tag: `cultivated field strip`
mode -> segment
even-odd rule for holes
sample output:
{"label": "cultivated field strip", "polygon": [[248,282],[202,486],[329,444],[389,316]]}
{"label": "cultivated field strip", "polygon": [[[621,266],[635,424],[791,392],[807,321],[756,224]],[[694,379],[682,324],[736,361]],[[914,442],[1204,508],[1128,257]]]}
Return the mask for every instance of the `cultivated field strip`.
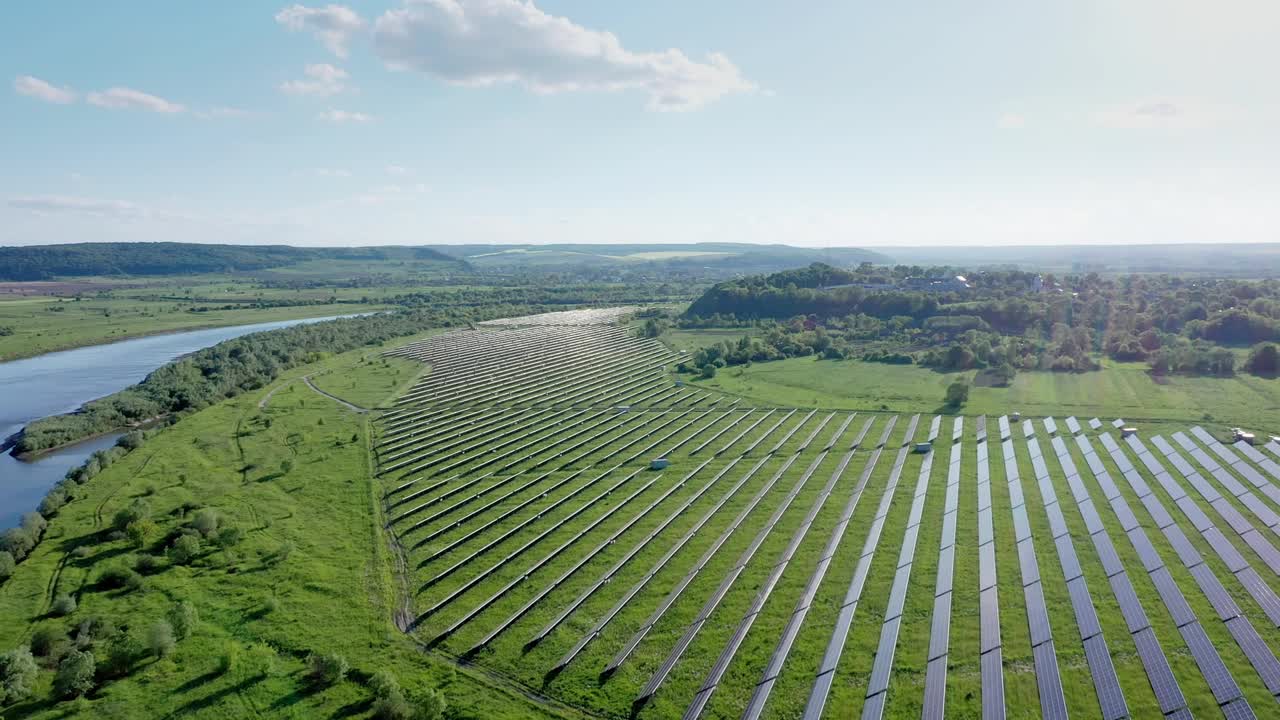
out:
{"label": "cultivated field strip", "polygon": [[768,718],[1043,717],[1271,717],[1280,712],[1280,548],[1280,444],[1226,443],[1199,425],[1118,440],[1092,419],[914,417],[770,406],[710,392],[668,373],[680,356],[622,326],[626,311],[551,313],[437,335],[394,352],[431,366],[394,406],[374,417],[387,528],[405,561],[403,628],[440,654],[481,667],[601,718]]}

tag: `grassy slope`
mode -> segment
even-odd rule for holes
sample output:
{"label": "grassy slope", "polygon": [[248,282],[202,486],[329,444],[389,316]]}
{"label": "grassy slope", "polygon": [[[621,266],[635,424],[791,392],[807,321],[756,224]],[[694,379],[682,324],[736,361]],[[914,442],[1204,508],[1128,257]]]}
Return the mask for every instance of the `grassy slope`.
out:
{"label": "grassy slope", "polygon": [[170,301],[146,301],[124,298],[88,299],[76,301],[47,297],[0,301],[0,326],[12,327],[14,334],[0,337],[0,361],[33,356],[47,352],[122,340],[147,335],[201,328],[229,326],[372,311],[382,307],[371,305],[314,305],[257,309],[251,308],[192,313]]}
{"label": "grassy slope", "polygon": [[[6,710],[5,717],[158,717],[170,712],[187,717],[310,717],[365,713],[370,692],[352,680],[319,692],[310,692],[301,681],[302,659],[310,651],[340,651],[361,674],[389,667],[407,688],[442,687],[463,716],[514,717],[548,716],[548,712],[519,696],[419,652],[390,622],[396,587],[381,530],[380,508],[370,476],[366,420],[292,380],[322,368],[313,365],[295,370],[275,385],[282,386],[262,411],[257,407],[266,390],[214,406],[181,422],[94,479],[83,498],[68,506],[51,524],[48,537],[0,590],[0,648],[21,644],[38,624],[73,625],[93,614],[108,616],[138,632],[176,600],[192,601],[201,613],[202,626],[169,660],[141,662],[129,677],[104,685],[89,703],[52,705],[45,700],[52,674],[43,672],[36,700]],[[106,540],[112,513],[153,489],[149,498],[158,538],[183,521],[171,512],[186,500],[216,508],[224,519],[248,531],[244,542],[227,552],[208,553],[191,567],[166,567],[148,578],[147,591],[124,594],[94,589],[97,574],[135,552],[126,542]],[[380,392],[386,381],[380,365],[360,364],[362,350],[323,363],[358,381],[355,394]],[[253,643],[267,643],[278,651],[274,672],[261,677],[246,659]],[[45,617],[52,598],[64,591],[78,595],[80,609],[66,620]],[[227,646],[238,647],[243,662],[224,676],[215,669]],[[296,548],[286,561],[274,564],[270,558],[287,542]],[[85,559],[73,559],[70,551],[81,545],[91,548]],[[284,459],[292,461],[291,471],[279,476]]]}
{"label": "grassy slope", "polygon": [[[1230,379],[1171,377],[1158,384],[1139,364],[1112,365],[1099,372],[1072,374],[1040,372],[1020,372],[1009,388],[973,387],[963,413],[996,415],[1016,410],[1030,416],[1071,415],[1108,419],[1204,421],[1207,413],[1220,422],[1262,428],[1280,426],[1280,382],[1242,374]],[[915,366],[898,366],[858,361],[820,361],[809,357],[723,369],[711,381],[696,381],[696,385],[767,404],[891,410],[901,412],[938,412],[947,386],[958,378],[972,378],[973,373],[941,373]]]}

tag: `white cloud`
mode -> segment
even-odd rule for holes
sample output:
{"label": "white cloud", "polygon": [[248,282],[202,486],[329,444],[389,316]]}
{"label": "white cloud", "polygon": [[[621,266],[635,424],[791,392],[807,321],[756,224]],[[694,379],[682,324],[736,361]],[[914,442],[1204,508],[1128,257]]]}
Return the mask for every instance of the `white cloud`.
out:
{"label": "white cloud", "polygon": [[1026,116],[1016,113],[1003,113],[997,120],[997,127],[1001,129],[1020,129],[1025,128],[1027,124],[1027,120]]}
{"label": "white cloud", "polygon": [[349,170],[337,168],[317,168],[312,171],[317,177],[332,178],[348,178],[352,176],[352,174]]}
{"label": "white cloud", "polygon": [[731,93],[755,90],[726,56],[712,52],[700,63],[674,48],[659,52],[635,52],[624,48],[615,34],[585,28],[565,18],[546,14],[529,0],[405,0],[403,8],[387,11],[375,22],[374,37],[377,51],[391,68],[416,70],[456,85],[479,86],[519,83],[538,93],[642,89],[649,93],[649,108],[659,110],[685,110],[697,108]]}
{"label": "white cloud", "polygon": [[77,100],[77,93],[68,87],[57,87],[43,80],[30,76],[19,76],[14,81],[14,89],[19,94],[55,104],[71,104]]}
{"label": "white cloud", "polygon": [[39,196],[23,196],[12,198],[7,202],[10,207],[41,215],[68,214],[96,218],[126,220],[135,220],[151,217],[152,213],[148,208],[131,202],[59,195],[41,195]]}
{"label": "white cloud", "polygon": [[313,8],[296,4],[280,11],[275,17],[277,22],[292,31],[308,31],[314,34],[327,49],[339,58],[349,57],[349,40],[364,30],[365,22],[356,12],[346,6],[331,4],[321,8]]}
{"label": "white cloud", "polygon": [[412,174],[412,170],[406,167],[398,165],[388,165],[385,169],[386,173],[393,176],[402,177]]}
{"label": "white cloud", "polygon": [[361,123],[366,123],[373,120],[373,116],[360,112],[349,111],[334,109],[321,112],[317,116],[318,119],[338,124]]}
{"label": "white cloud", "polygon": [[1190,98],[1152,98],[1101,109],[1093,114],[1091,120],[1097,126],[1114,129],[1197,129],[1220,125],[1238,115],[1233,109]]}
{"label": "white cloud", "polygon": [[346,84],[349,74],[344,70],[329,64],[311,64],[306,66],[304,73],[307,79],[293,80],[281,84],[280,89],[287,94],[302,96],[327,97],[341,93],[348,89]]}
{"label": "white cloud", "polygon": [[137,109],[166,114],[175,114],[185,112],[186,106],[172,102],[159,97],[130,88],[114,87],[104,91],[88,93],[87,100],[90,104],[104,108],[117,109]]}

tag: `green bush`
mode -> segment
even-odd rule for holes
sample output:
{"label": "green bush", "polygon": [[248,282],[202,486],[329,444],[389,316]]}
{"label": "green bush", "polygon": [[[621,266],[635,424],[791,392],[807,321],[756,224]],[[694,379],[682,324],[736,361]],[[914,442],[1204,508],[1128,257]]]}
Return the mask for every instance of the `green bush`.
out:
{"label": "green bush", "polygon": [[31,696],[38,675],[38,667],[29,648],[19,647],[0,656],[0,703],[21,701]]}
{"label": "green bush", "polygon": [[314,683],[320,686],[331,686],[343,680],[348,672],[350,667],[345,658],[335,653],[321,654],[313,653],[307,657],[308,678]]}
{"label": "green bush", "polygon": [[99,587],[106,589],[126,589],[135,590],[140,588],[143,583],[142,577],[133,569],[120,566],[114,566],[103,571],[99,576],[98,583]]}
{"label": "green bush", "polygon": [[188,535],[182,535],[174,541],[168,552],[171,562],[178,565],[186,565],[192,562],[201,552],[201,544],[199,540],[196,536]]}
{"label": "green bush", "polygon": [[77,608],[77,604],[75,599],[72,595],[64,593],[58,596],[52,604],[51,611],[54,615],[61,616],[71,615]]}
{"label": "green bush", "polygon": [[36,629],[31,638],[29,647],[33,654],[40,657],[56,658],[69,643],[66,632],[61,626],[43,625]]}
{"label": "green bush", "polygon": [[0,551],[0,583],[8,579],[13,573],[16,567],[16,563],[13,555],[9,550]]}
{"label": "green bush", "polygon": [[192,634],[199,621],[197,609],[190,602],[182,601],[171,607],[166,616],[177,640],[184,640]]}
{"label": "green bush", "polygon": [[53,689],[56,697],[67,699],[84,695],[93,689],[96,669],[94,656],[91,652],[71,651],[60,663],[53,682]]}
{"label": "green bush", "polygon": [[150,505],[144,500],[139,498],[134,500],[128,507],[119,510],[114,514],[112,526],[117,530],[124,531],[133,523],[149,519],[150,515]]}
{"label": "green bush", "polygon": [[158,658],[163,658],[171,654],[176,645],[175,632],[169,622],[162,620],[154,623],[148,627],[146,635],[146,645],[148,650]]}

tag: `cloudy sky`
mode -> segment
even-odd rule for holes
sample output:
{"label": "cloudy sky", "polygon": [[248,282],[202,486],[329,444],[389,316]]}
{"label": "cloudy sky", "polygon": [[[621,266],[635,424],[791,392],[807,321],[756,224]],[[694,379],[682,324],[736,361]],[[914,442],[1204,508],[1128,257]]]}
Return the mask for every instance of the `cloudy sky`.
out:
{"label": "cloudy sky", "polygon": [[436,243],[749,241],[834,246],[1280,241],[1280,5],[1271,0],[1027,0],[893,2],[720,0],[382,0],[324,4],[40,1],[10,4],[0,27],[0,64],[10,84],[0,103],[0,245],[101,240],[162,240],[340,245]]}

